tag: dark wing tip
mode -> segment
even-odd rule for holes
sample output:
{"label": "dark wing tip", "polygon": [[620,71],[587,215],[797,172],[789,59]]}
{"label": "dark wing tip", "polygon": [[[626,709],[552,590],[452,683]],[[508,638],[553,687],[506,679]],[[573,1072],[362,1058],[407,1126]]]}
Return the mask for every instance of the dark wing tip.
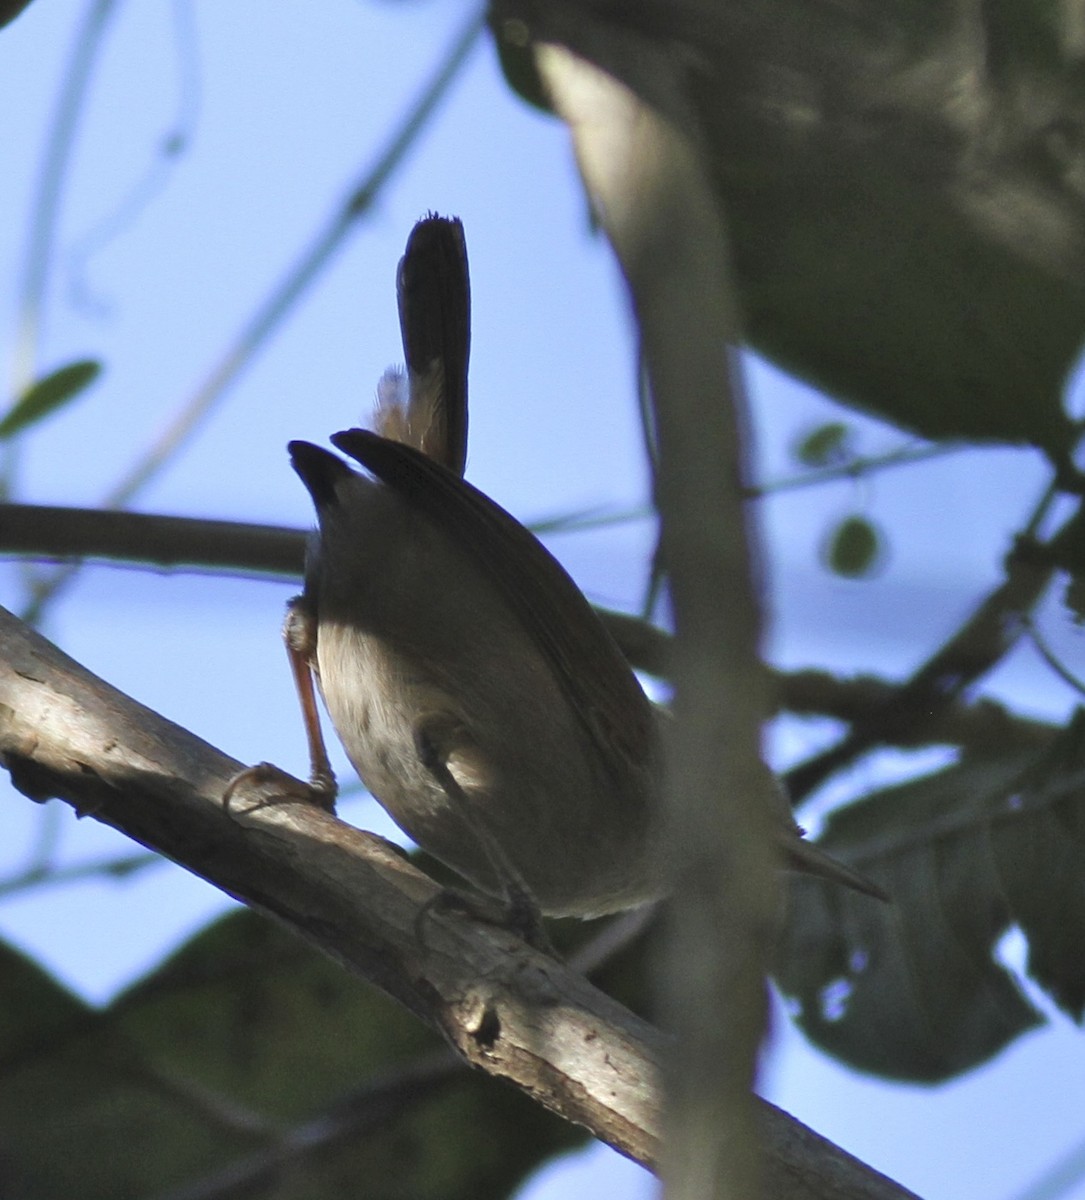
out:
{"label": "dark wing tip", "polygon": [[367,469],[372,469],[368,460],[371,456],[368,452],[375,446],[379,447],[389,440],[370,430],[359,428],[352,428],[332,434],[329,439],[335,447]]}
{"label": "dark wing tip", "polygon": [[308,490],[318,510],[337,502],[336,487],[345,478],[352,474],[351,469],[337,456],[322,448],[304,441],[295,440],[287,444],[292,466]]}
{"label": "dark wing tip", "polygon": [[[353,428],[332,434],[329,439],[336,448],[353,460],[382,483],[401,493],[414,494],[434,486],[433,476],[436,472],[442,485],[446,476],[453,474],[445,466],[415,447],[364,428]],[[470,488],[457,474],[456,479],[463,487]],[[353,473],[349,467],[344,467],[348,472]]]}

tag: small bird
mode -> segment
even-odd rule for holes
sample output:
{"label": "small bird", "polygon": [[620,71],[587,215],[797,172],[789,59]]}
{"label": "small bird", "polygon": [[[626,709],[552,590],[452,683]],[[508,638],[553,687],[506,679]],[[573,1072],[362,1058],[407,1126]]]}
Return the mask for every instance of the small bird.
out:
{"label": "small bird", "polygon": [[[661,741],[654,709],[609,633],[566,571],[526,528],[462,477],[466,455],[469,300],[466,252],[461,222],[430,215],[414,228],[397,275],[407,372],[386,374],[378,388],[377,433],[355,428],[333,435],[332,444],[366,470],[361,475],[335,454],[304,441],[290,442],[291,461],[314,501],[319,526],[310,543],[303,594],[292,602],[285,631],[309,731],[313,787],[330,801],[335,784],[321,738],[310,672],[316,675],[331,720],[362,782],[411,838],[483,891],[551,916],[599,916],[663,897],[671,872],[662,855],[657,799],[661,782]],[[877,895],[879,889],[803,841],[797,828],[784,816],[779,840],[789,863]]]}

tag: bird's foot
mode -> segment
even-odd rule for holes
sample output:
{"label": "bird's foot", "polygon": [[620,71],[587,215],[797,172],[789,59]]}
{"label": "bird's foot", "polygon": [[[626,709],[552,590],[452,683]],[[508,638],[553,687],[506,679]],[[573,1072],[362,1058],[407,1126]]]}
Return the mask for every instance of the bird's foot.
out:
{"label": "bird's foot", "polygon": [[449,912],[454,912],[513,933],[537,951],[555,959],[559,958],[546,931],[541,912],[533,897],[526,893],[511,895],[503,901],[483,894],[446,886],[423,905],[416,919],[416,937],[425,945],[425,924],[431,917]]}
{"label": "bird's foot", "polygon": [[337,789],[334,776],[322,773],[306,783],[271,763],[262,762],[238,772],[229,782],[223,794],[223,806],[228,809],[242,796],[251,803],[270,804],[284,800],[302,800],[334,814]]}

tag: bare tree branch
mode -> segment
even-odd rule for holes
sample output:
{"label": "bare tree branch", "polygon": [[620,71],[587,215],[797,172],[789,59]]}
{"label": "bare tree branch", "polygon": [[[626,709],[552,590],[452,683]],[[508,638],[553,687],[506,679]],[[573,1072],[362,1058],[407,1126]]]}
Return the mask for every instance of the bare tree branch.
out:
{"label": "bare tree branch", "polygon": [[[352,1143],[393,1122],[467,1074],[468,1065],[456,1052],[446,1048],[427,1053],[371,1078],[330,1104],[325,1110],[288,1129],[276,1130],[261,1149],[240,1157],[206,1177],[171,1190],[158,1200],[222,1200],[249,1196],[255,1188],[277,1178],[284,1166],[296,1167],[305,1160],[318,1159],[342,1144]],[[652,915],[652,907],[644,907],[605,924],[601,932],[577,950],[568,963],[572,969],[588,973],[643,932]]]}
{"label": "bare tree branch", "polygon": [[[659,1133],[658,1071],[668,1043],[661,1034],[561,964],[535,953],[505,931],[456,916],[426,918],[424,941],[417,936],[420,912],[439,889],[383,840],[352,828],[311,804],[283,795],[223,805],[224,789],[241,764],[105,684],[0,608],[0,758],[19,789],[36,801],[58,795],[79,812],[104,822],[173,859],[238,899],[274,917],[394,998],[443,1034],[468,1063],[512,1081],[552,1110],[585,1126],[621,1152],[649,1166],[656,1159]],[[759,1108],[773,1195],[797,1199],[900,1200],[910,1194],[770,1105]]]}
{"label": "bare tree branch", "polygon": [[[794,803],[802,800],[837,770],[850,763],[874,746],[894,743],[898,736],[913,736],[916,729],[932,730],[943,714],[973,684],[1005,657],[1026,630],[1028,617],[1048,587],[1056,569],[1054,557],[1032,541],[1028,530],[1007,557],[1004,578],[978,605],[954,634],[881,706],[863,714],[839,742],[787,772],[786,782]],[[1082,525],[1082,512],[1080,506],[1050,541],[1055,546]],[[1047,507],[1054,490],[1050,490],[1031,524],[1036,525]]]}
{"label": "bare tree branch", "polygon": [[274,795],[223,802],[226,785],[243,765],[113,690],[6,613],[0,615],[0,754],[19,790],[39,800],[56,794],[76,808],[174,859],[229,893],[278,919],[377,985],[445,1035],[469,1062],[517,1082],[545,1104],[592,1128],[626,1153],[650,1162],[655,1152],[656,1104],[653,1079],[663,1042],[660,1034],[560,965],[531,952],[505,931],[432,914],[426,921],[424,945],[417,935],[420,912],[439,889],[383,840],[356,830],[303,800]]}
{"label": "bare tree branch", "polygon": [[232,574],[301,578],[307,532],[293,528],[114,510],[19,504],[0,504],[0,552],[48,560],[99,559],[165,568],[221,570]]}
{"label": "bare tree branch", "polygon": [[[967,703],[959,701],[934,714],[924,714],[924,719],[892,730],[885,738],[885,744],[901,747],[917,747],[935,744],[959,746],[967,750],[983,751],[1040,748],[1048,743],[1059,729],[1056,725],[1019,716],[993,700],[983,698]],[[777,709],[799,715],[831,717],[850,722],[861,722],[875,712],[889,708],[906,684],[896,684],[870,676],[841,678],[821,670],[804,670],[792,672],[773,672]]]}
{"label": "bare tree branch", "polygon": [[[48,559],[87,558],[166,569],[196,569],[263,578],[300,579],[304,559],[307,531],[285,527],[108,510],[19,504],[0,504],[0,554],[16,554]],[[958,701],[941,710],[935,719],[908,722],[883,733],[889,745],[919,746],[937,742],[972,749],[1039,747],[1052,737],[1054,726],[1013,714],[995,702],[983,699],[966,704]],[[845,679],[817,670],[772,673],[775,710],[858,722],[890,707],[902,685],[867,676]],[[661,678],[671,676],[672,635],[643,619],[612,610],[597,610],[630,663],[638,670]]]}

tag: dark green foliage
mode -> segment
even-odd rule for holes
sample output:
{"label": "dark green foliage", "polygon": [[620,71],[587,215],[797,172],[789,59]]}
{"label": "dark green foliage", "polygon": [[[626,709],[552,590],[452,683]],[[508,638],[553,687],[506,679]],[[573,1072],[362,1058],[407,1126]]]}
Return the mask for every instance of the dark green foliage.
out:
{"label": "dark green foliage", "polygon": [[258,915],[243,910],[210,926],[165,964],[100,1012],[81,1004],[26,958],[0,946],[4,984],[0,992],[0,1123],[5,1195],[35,1200],[140,1198],[217,1175],[226,1168],[283,1153],[244,1195],[302,1200],[351,1194],[441,1200],[506,1196],[539,1161],[585,1140],[585,1133],[553,1117],[513,1089],[465,1068],[416,1086],[390,1090],[359,1126],[346,1121],[344,1134],[311,1153],[282,1139],[314,1117],[333,1123],[359,1103],[351,1093],[392,1077],[442,1048],[438,1038],[392,1002]]}
{"label": "dark green foliage", "polygon": [[[1085,340],[1085,199],[1078,184],[1085,166],[1085,76],[1066,46],[1052,5],[1004,3],[980,6],[966,22],[953,6],[906,2],[869,8],[774,1],[723,5],[638,3],[597,5],[599,17],[631,34],[668,41],[687,65],[687,87],[725,221],[750,345],[828,394],[930,438],[1033,443],[1061,461],[1076,436],[1062,409],[1063,383]],[[500,46],[507,79],[533,104],[541,99],[518,46]]]}
{"label": "dark green foliage", "polygon": [[[542,1161],[585,1142],[588,1134],[548,1113],[511,1086],[460,1065],[432,1072],[420,1068],[445,1049],[440,1038],[387,998],[261,916],[246,909],[213,923],[105,1010],[95,1010],[74,997],[28,959],[0,943],[0,1193],[24,1200],[134,1200],[238,1171],[238,1184],[221,1195],[316,1200],[355,1194],[382,1200],[488,1200],[508,1196]],[[644,997],[643,946],[616,955],[606,968],[604,987],[626,998]],[[580,922],[565,922],[555,930],[559,943],[580,942],[594,930]],[[321,1130],[333,1130],[316,1149]]]}
{"label": "dark green foliage", "polygon": [[793,450],[794,457],[801,465],[813,469],[838,466],[856,457],[852,443],[853,430],[843,422],[833,421],[816,426],[800,438]]}
{"label": "dark green foliage", "polygon": [[1068,1015],[1081,1024],[1085,1008],[1085,780],[1085,724],[1079,719],[1045,752],[978,755],[921,780],[879,792],[834,815],[820,844],[864,872],[888,891],[894,903],[882,906],[802,877],[792,882],[789,924],[776,976],[781,989],[796,1002],[798,1023],[816,1044],[857,1069],[893,1078],[929,1082],[945,1079],[982,1063],[1043,1019],[996,957],[997,944],[1010,927],[1018,927],[1028,941],[1028,973]]}

